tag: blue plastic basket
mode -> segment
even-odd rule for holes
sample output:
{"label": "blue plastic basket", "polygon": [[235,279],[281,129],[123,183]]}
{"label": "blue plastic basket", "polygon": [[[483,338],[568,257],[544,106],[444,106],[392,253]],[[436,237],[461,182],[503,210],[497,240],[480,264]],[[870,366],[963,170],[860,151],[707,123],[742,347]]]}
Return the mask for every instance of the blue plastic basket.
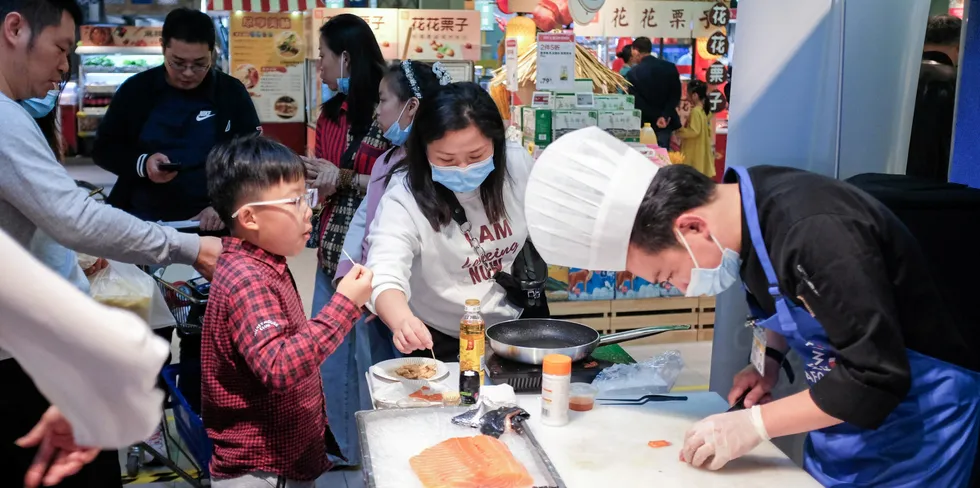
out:
{"label": "blue plastic basket", "polygon": [[177,387],[177,377],[179,373],[179,363],[163,367],[162,375],[167,386],[174,415],[177,432],[187,447],[193,459],[201,470],[201,477],[209,477],[209,466],[212,455],[212,444],[208,436],[200,416],[194,412],[186,399]]}

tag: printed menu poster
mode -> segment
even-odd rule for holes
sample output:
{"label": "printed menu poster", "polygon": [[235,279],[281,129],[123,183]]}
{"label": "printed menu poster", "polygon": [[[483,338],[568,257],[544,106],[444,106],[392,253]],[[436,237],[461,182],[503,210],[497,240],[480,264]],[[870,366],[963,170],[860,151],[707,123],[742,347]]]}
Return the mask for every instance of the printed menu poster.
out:
{"label": "printed menu poster", "polygon": [[409,42],[407,46],[403,44],[401,48],[406,58],[430,61],[449,60],[480,60],[481,48],[480,12],[473,10],[406,10],[399,10],[399,39]]}
{"label": "printed menu poster", "polygon": [[236,12],[231,16],[229,49],[231,74],[242,81],[251,96],[261,122],[265,123],[282,122],[304,122],[304,86],[305,40],[302,13],[264,13]]}
{"label": "printed menu poster", "polygon": [[[398,33],[398,9],[374,8],[370,9],[360,8],[316,8],[313,12],[313,27],[317,30],[331,18],[341,14],[347,13],[360,16],[372,29],[383,55],[386,60],[400,59],[401,53],[399,49],[400,44]],[[318,34],[311,37],[318,39]],[[318,51],[314,45],[314,52]]]}

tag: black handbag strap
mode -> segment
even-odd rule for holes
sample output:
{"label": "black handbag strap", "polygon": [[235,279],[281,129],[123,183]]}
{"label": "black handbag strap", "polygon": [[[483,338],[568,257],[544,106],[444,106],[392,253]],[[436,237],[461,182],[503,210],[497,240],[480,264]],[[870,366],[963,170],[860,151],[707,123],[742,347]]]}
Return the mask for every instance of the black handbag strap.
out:
{"label": "black handbag strap", "polygon": [[[464,236],[469,242],[481,263],[485,266],[491,276],[495,276],[498,272],[491,268],[483,259],[486,253],[479,244],[479,240],[471,236],[472,225],[468,222],[464,210],[453,192],[438,182],[434,184],[439,195],[450,205],[452,219],[460,228]],[[539,266],[538,263],[544,263],[530,239],[527,239],[515,260],[515,268],[519,261],[523,261],[523,276],[518,276],[517,279],[533,283],[544,282],[547,278],[547,265]]]}
{"label": "black handbag strap", "polygon": [[338,162],[338,167],[342,169],[354,169],[354,159],[363,141],[370,129],[364,130],[363,129],[350,127],[349,131],[351,135],[351,140],[341,158],[341,161]]}

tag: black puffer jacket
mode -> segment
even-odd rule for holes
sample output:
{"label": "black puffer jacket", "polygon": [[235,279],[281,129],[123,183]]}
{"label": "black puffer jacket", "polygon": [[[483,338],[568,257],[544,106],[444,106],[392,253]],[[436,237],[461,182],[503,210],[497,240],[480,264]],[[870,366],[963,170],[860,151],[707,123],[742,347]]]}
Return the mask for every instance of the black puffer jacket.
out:
{"label": "black puffer jacket", "polygon": [[950,161],[954,116],[957,70],[947,55],[940,53],[928,52],[924,54],[920,70],[907,164],[907,175],[939,182],[947,182]]}

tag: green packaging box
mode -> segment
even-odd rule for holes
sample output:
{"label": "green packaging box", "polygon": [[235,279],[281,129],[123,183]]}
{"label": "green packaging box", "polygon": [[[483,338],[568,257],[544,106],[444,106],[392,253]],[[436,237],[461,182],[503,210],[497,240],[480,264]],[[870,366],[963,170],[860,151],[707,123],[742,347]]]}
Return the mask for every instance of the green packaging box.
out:
{"label": "green packaging box", "polygon": [[598,126],[602,129],[621,140],[628,142],[639,142],[641,126],[641,112],[638,110],[617,110],[609,111],[598,111]]}
{"label": "green packaging box", "polygon": [[527,107],[523,107],[522,113],[522,117],[524,140],[525,145],[532,144],[536,147],[545,147],[552,142],[552,119],[554,110],[550,109]]}
{"label": "green packaging box", "polygon": [[635,98],[633,95],[617,94],[596,94],[594,98],[595,100],[595,110],[602,110],[611,111],[616,110],[633,110],[635,107]]}
{"label": "green packaging box", "polygon": [[553,140],[573,131],[584,128],[598,125],[598,112],[594,110],[555,110],[553,115],[552,126]]}

